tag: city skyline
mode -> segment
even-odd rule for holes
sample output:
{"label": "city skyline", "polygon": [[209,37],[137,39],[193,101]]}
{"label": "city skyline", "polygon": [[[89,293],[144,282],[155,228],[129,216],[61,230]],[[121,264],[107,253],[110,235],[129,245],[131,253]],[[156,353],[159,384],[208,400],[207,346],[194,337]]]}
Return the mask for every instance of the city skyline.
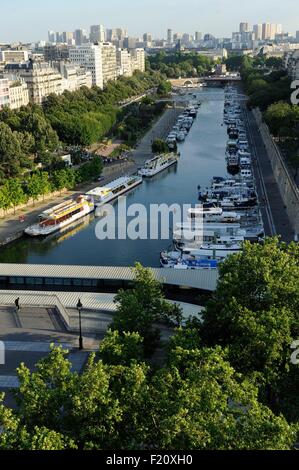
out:
{"label": "city skyline", "polygon": [[[138,6],[137,0],[129,0],[125,9],[119,0],[111,0],[108,5],[99,5],[93,0],[89,0],[85,2],[84,14],[82,14],[81,4],[76,0],[62,4],[54,0],[49,5],[37,7],[33,1],[23,2],[16,0],[14,10],[7,4],[2,6],[2,12],[0,20],[0,42],[10,42],[15,41],[32,42],[40,40],[47,40],[47,30],[60,31],[72,31],[81,28],[89,30],[89,26],[95,24],[103,24],[105,28],[124,26],[129,31],[129,36],[139,36],[148,31],[155,37],[166,38],[167,31],[170,27],[173,31],[193,33],[199,31],[212,34],[218,37],[230,37],[233,31],[237,31],[240,22],[247,22],[251,25],[264,22],[277,23],[283,23],[283,30],[292,34],[299,28],[294,15],[296,4],[294,0],[288,0],[282,4],[275,7],[275,14],[271,13],[273,5],[272,1],[266,0],[262,5],[257,0],[253,0],[248,6],[234,0],[228,0],[223,10],[223,3],[219,0],[211,0],[208,11],[205,3],[201,0],[189,0],[188,9],[184,9],[184,15],[178,14],[182,2],[165,0],[162,4],[156,0],[144,0],[142,11]],[[28,27],[29,23],[24,22],[24,17],[34,23],[34,28]],[[159,22],[156,21],[159,14]]]}

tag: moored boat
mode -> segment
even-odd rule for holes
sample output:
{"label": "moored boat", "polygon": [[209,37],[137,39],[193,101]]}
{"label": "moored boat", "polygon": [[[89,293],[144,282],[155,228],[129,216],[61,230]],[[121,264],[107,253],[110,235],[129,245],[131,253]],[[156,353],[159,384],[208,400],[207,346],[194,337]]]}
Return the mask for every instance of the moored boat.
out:
{"label": "moored boat", "polygon": [[33,237],[39,237],[46,236],[61,230],[72,223],[94,211],[94,202],[92,197],[81,195],[76,198],[68,200],[41,213],[39,217],[39,222],[30,226],[25,229],[26,234]]}
{"label": "moored boat", "polygon": [[144,167],[140,170],[139,169],[138,175],[145,177],[151,177],[159,173],[165,169],[177,163],[179,155],[175,153],[168,153],[170,154],[165,154],[159,155],[145,162],[145,163]]}
{"label": "moored boat", "polygon": [[134,175],[118,178],[107,185],[103,187],[99,187],[95,188],[87,193],[86,195],[93,198],[97,208],[109,203],[120,196],[130,191],[134,188],[142,184],[142,178]]}

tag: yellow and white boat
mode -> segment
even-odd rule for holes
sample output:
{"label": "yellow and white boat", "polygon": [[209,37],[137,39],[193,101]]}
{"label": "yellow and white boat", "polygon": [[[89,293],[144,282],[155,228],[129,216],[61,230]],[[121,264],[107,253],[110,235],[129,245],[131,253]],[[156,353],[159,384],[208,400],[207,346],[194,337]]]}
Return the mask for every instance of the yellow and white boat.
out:
{"label": "yellow and white boat", "polygon": [[33,237],[46,236],[58,231],[59,231],[68,225],[94,211],[94,202],[92,198],[80,194],[77,198],[68,200],[43,212],[39,217],[39,222],[25,229],[25,233]]}

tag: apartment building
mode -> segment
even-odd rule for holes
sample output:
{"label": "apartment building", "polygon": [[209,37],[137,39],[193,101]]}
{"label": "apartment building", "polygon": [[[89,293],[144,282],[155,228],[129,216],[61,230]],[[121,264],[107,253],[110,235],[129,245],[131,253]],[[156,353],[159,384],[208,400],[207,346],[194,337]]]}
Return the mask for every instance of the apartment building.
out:
{"label": "apartment building", "polygon": [[10,101],[9,90],[9,82],[7,78],[0,78],[0,110],[7,106],[9,106]]}
{"label": "apartment building", "polygon": [[117,76],[117,61],[116,48],[113,44],[106,42],[101,44],[102,58],[102,66],[103,80],[103,84],[104,84],[111,80],[116,80]]}
{"label": "apartment building", "polygon": [[29,92],[28,87],[24,80],[17,76],[11,75],[2,75],[0,78],[0,109],[3,109],[4,106],[8,106],[12,110],[20,109],[21,107],[29,104]]}
{"label": "apartment building", "polygon": [[27,106],[29,103],[29,90],[25,80],[17,76],[10,76],[9,79],[9,97],[10,101],[9,105],[10,109],[15,110],[19,109],[23,106]]}
{"label": "apartment building", "polygon": [[128,77],[132,76],[132,57],[130,53],[127,49],[124,49],[118,48],[116,53],[117,65],[117,72],[119,76],[123,76]]}
{"label": "apartment building", "polygon": [[70,62],[72,62],[82,66],[87,70],[91,72],[92,76],[92,84],[97,86],[103,89],[103,76],[102,53],[102,49],[100,45],[95,45],[87,44],[89,45],[78,46],[70,49]]}
{"label": "apartment building", "polygon": [[92,87],[92,72],[88,71],[83,67],[69,62],[63,61],[59,61],[57,62],[52,62],[52,66],[58,71],[63,78],[63,87],[62,85],[63,90],[67,90],[71,92],[79,89],[83,86],[90,88]]}
{"label": "apartment building", "polygon": [[69,59],[69,48],[67,44],[46,44],[43,50],[44,52],[44,60],[47,62],[62,60],[66,60]]}
{"label": "apartment building", "polygon": [[131,56],[132,72],[134,72],[136,70],[143,72],[145,71],[145,50],[142,48],[135,48],[137,49],[132,49],[130,52]]}
{"label": "apartment building", "polygon": [[7,64],[5,68],[6,72],[15,74],[25,81],[28,87],[29,93],[29,99],[31,103],[38,104],[42,104],[43,100],[52,93],[56,94],[60,94],[64,91],[63,86],[63,79],[59,72],[53,68],[50,64],[44,62],[42,63],[36,63],[30,60],[28,62],[20,64]]}

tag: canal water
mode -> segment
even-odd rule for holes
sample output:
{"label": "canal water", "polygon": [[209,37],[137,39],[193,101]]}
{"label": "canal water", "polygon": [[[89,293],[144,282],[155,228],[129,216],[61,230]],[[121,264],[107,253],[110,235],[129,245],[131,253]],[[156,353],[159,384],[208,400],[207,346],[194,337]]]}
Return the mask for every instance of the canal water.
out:
{"label": "canal water", "polygon": [[[143,204],[147,209],[152,204],[197,204],[198,185],[203,187],[208,185],[212,176],[226,176],[225,148],[227,138],[226,127],[222,125],[223,119],[224,88],[206,88],[195,92],[202,103],[196,119],[184,143],[178,145],[181,156],[178,164],[148,180],[144,180],[143,184],[132,191],[127,197],[127,207],[131,204]],[[171,232],[168,240],[98,240],[95,231],[98,219],[93,216],[81,221],[78,226],[72,228],[65,232],[41,240],[37,239],[23,238],[5,247],[0,250],[0,262],[38,264],[91,265],[114,266],[132,266],[137,260],[146,266],[159,267],[159,254],[162,249],[166,249],[171,244]]]}

